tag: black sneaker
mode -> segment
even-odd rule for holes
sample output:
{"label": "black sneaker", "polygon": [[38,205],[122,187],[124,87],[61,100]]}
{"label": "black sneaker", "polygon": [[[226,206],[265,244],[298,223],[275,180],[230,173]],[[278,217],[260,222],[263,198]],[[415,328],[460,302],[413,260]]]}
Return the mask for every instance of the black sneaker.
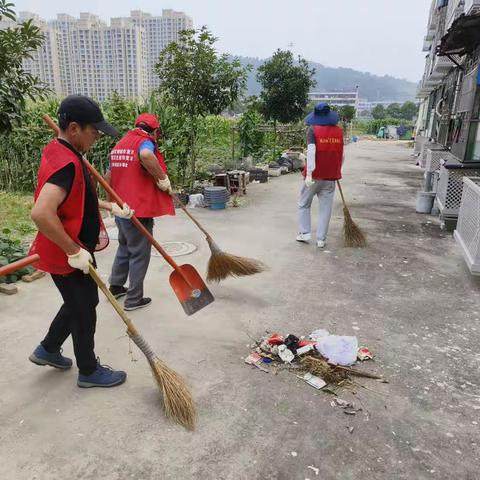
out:
{"label": "black sneaker", "polygon": [[109,288],[109,290],[116,299],[120,298],[126,295],[127,293],[127,288],[126,288],[123,286],[119,286],[111,285]]}
{"label": "black sneaker", "polygon": [[152,302],[151,298],[145,297],[135,304],[127,305],[123,306],[125,311],[130,311],[138,309],[149,306]]}

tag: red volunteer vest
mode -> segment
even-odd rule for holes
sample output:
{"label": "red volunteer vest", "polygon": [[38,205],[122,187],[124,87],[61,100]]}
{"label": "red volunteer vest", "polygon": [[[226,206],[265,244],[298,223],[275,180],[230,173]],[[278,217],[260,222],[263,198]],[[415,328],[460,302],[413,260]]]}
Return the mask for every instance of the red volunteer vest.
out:
{"label": "red volunteer vest", "polygon": [[[135,211],[135,215],[140,218],[152,218],[167,215],[175,215],[175,209],[171,196],[160,190],[156,185],[153,178],[141,164],[138,152],[140,145],[146,140],[154,141],[147,133],[140,129],[133,129],[126,134],[115,146],[111,153],[110,163],[111,175],[111,186],[122,199]],[[156,147],[155,155],[163,171],[167,174],[167,167],[163,156]]]}
{"label": "red volunteer vest", "polygon": [[[37,178],[37,186],[34,196],[35,201],[47,180],[55,173],[70,163],[74,163],[75,174],[71,189],[63,204],[58,208],[57,213],[66,232],[77,244],[82,245],[78,238],[81,228],[84,214],[85,186],[83,171],[81,161],[76,154],[55,139],[46,146],[43,151]],[[50,240],[39,231],[29,251],[29,255],[40,254],[40,260],[33,265],[38,269],[53,274],[66,275],[76,270],[69,265],[67,256],[60,247]],[[100,215],[100,237],[95,251],[104,249],[108,244],[108,237]]]}
{"label": "red volunteer vest", "polygon": [[[314,133],[316,149],[315,169],[312,173],[312,178],[316,180],[337,180],[342,178],[341,173],[344,143],[343,142],[343,132],[341,128],[337,126],[314,126]],[[304,171],[304,177],[306,174],[306,165]]]}

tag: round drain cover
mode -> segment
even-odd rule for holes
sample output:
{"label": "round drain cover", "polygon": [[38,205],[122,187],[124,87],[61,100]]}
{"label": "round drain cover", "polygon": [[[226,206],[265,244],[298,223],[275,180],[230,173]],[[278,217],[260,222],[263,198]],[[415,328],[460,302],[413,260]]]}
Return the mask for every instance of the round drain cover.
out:
{"label": "round drain cover", "polygon": [[[175,257],[187,255],[192,253],[197,250],[197,247],[193,244],[187,242],[180,241],[176,242],[167,242],[160,244],[170,256]],[[152,256],[156,256],[160,257],[161,255],[156,249],[152,247]]]}

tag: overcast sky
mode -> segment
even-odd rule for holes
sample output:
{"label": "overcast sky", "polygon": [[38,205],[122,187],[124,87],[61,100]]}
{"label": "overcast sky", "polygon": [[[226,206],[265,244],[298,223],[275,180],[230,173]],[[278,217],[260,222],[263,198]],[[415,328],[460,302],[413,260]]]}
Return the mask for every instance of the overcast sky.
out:
{"label": "overcast sky", "polygon": [[130,10],[139,9],[158,16],[164,7],[182,11],[193,17],[195,26],[207,25],[219,39],[218,46],[219,51],[240,55],[267,58],[277,48],[288,48],[310,60],[334,67],[347,67],[380,75],[390,75],[418,82],[423,72],[424,56],[421,51],[431,0],[216,0],[82,0],[77,2],[61,0],[12,0],[17,11],[31,11],[48,20],[58,13],[66,13],[77,16],[81,10],[93,13],[107,20],[113,16],[128,16]]}

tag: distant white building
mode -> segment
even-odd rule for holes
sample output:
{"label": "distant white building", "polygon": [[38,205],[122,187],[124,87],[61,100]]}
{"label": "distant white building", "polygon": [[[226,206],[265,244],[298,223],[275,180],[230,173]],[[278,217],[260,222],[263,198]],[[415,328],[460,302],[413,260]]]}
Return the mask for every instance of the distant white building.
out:
{"label": "distant white building", "polygon": [[[58,97],[74,93],[87,95],[100,100],[107,98],[114,89],[122,96],[133,98],[144,97],[160,84],[154,70],[155,64],[162,49],[170,43],[178,40],[180,31],[193,28],[193,20],[184,13],[164,9],[161,16],[154,16],[137,10],[131,12],[130,17],[120,18],[112,18],[109,25],[97,16],[89,13],[81,13],[79,19],[65,14],[58,14],[56,19],[47,22],[34,13],[20,12],[18,22],[30,19],[41,29],[45,36],[45,43],[32,54],[32,58],[24,61],[25,70],[40,78]],[[13,21],[4,20],[0,22],[0,29],[16,25]]]}
{"label": "distant white building", "polygon": [[325,102],[331,105],[339,107],[346,106],[353,106],[358,112],[358,104],[359,100],[358,91],[359,90],[351,92],[313,92],[309,93],[309,100],[317,103],[320,102]]}
{"label": "distant white building", "polygon": [[376,106],[381,105],[385,108],[386,108],[390,105],[396,103],[403,103],[393,100],[371,101],[369,101],[365,99],[360,99],[358,103],[358,112],[360,115],[365,114],[369,114]]}

